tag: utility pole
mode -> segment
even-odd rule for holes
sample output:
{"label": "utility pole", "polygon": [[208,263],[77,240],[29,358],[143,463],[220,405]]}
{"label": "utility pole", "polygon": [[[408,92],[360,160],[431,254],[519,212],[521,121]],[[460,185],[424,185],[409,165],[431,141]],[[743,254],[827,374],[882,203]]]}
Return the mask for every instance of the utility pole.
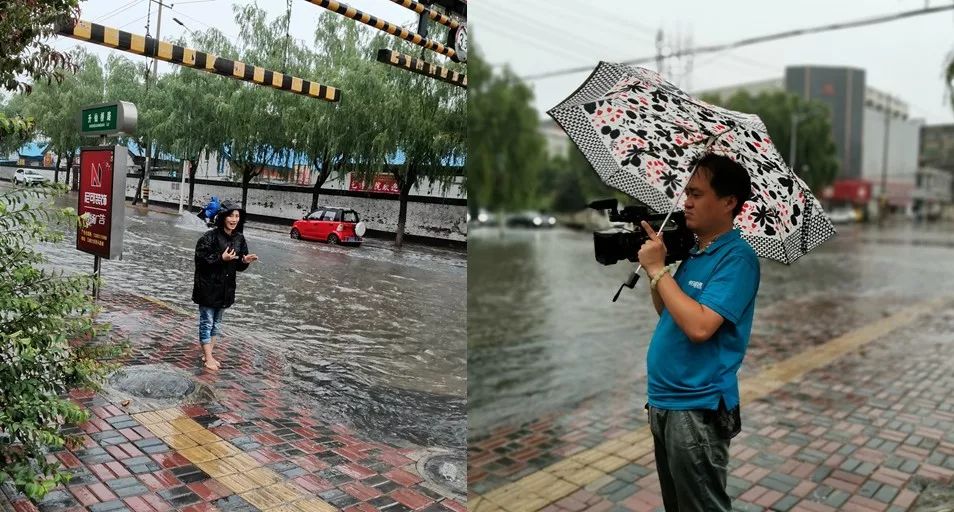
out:
{"label": "utility pole", "polygon": [[[150,182],[152,141],[149,141],[148,147],[144,148],[145,156],[145,162],[142,193],[143,206],[148,207],[149,199],[149,190]],[[151,2],[155,1],[158,5],[157,20],[157,24],[155,38],[156,42],[160,39],[161,21],[161,15],[164,5],[161,0],[148,0]],[[157,77],[157,72],[158,58],[153,59],[152,73],[150,77],[147,77],[146,86],[146,91],[148,91],[149,79]]]}
{"label": "utility pole", "polygon": [[888,162],[889,148],[889,139],[891,112],[890,111],[892,99],[890,95],[886,99],[884,112],[885,118],[883,146],[883,160],[881,186],[879,204],[879,225],[883,227],[888,208],[887,189],[886,191],[887,183]]}
{"label": "utility pole", "polygon": [[663,32],[661,28],[657,30],[656,39],[656,69],[659,74],[663,76],[663,64],[664,60],[663,51]]}

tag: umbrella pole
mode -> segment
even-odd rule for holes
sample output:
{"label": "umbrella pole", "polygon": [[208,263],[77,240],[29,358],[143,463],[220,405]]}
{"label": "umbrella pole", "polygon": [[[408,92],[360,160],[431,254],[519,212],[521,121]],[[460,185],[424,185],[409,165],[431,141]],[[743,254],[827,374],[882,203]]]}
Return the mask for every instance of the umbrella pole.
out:
{"label": "umbrella pole", "polygon": [[[660,226],[660,233],[662,233],[663,229],[674,212],[676,207],[684,194],[689,182],[694,175],[698,167],[698,159],[689,177],[675,199],[670,210]],[[618,299],[622,291],[624,286],[633,289],[640,278],[639,273],[642,268],[640,263],[636,269],[620,287],[611,301],[615,303]],[[702,154],[705,155],[716,140],[722,135],[732,130],[730,129],[722,134],[710,137]]]}

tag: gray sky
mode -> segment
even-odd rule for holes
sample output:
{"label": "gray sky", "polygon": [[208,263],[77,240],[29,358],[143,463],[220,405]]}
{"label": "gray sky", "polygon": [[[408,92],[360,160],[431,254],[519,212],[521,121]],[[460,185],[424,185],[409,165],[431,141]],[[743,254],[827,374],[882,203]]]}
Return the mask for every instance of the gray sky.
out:
{"label": "gray sky", "polygon": [[[247,0],[163,0],[171,9],[163,8],[160,32],[160,39],[170,40],[182,36],[188,37],[187,30],[174,22],[172,18],[178,18],[192,31],[201,32],[213,25],[234,41],[241,30],[234,22],[232,4],[246,5],[254,2]],[[87,0],[80,3],[82,19],[139,34],[144,34],[150,0]],[[289,31],[293,38],[311,43],[318,16],[326,10],[303,0],[291,0],[292,18]],[[396,24],[403,25],[417,20],[417,14],[386,0],[347,0],[348,5]],[[144,61],[151,60],[134,54],[59,36],[54,43],[57,48],[66,49],[76,46],[81,46],[104,59],[111,53],[120,53],[131,59]],[[284,14],[287,7],[286,1],[272,0],[262,0],[256,3],[268,12],[272,19]],[[156,36],[156,26],[157,4],[152,3],[150,34]],[[159,74],[170,71],[174,65],[159,61]],[[432,53],[428,60],[438,61],[444,57]],[[320,77],[301,77],[321,82]]]}
{"label": "gray sky", "polygon": [[[923,8],[925,0],[803,0],[796,2],[740,0],[728,3],[697,0],[654,2],[627,0],[582,1],[578,0],[481,0],[470,4],[468,18],[473,40],[490,63],[500,65],[507,64],[520,76],[596,63],[600,60],[615,61],[655,55],[655,33],[660,27],[671,41],[692,37],[686,47],[722,43],[765,34]],[[870,26],[790,38],[719,53],[701,54],[693,59],[693,73],[686,75],[675,60],[668,78],[682,87],[693,91],[783,76],[786,65],[817,65],[850,66],[866,69],[866,85],[896,95],[909,104],[910,117],[926,119],[929,124],[954,122],[954,114],[947,98],[942,72],[954,46],[954,10]],[[537,108],[542,113],[569,95],[589,75],[585,72],[533,81]],[[950,5],[951,1],[929,0],[929,6]],[[654,62],[644,67],[656,68]]]}

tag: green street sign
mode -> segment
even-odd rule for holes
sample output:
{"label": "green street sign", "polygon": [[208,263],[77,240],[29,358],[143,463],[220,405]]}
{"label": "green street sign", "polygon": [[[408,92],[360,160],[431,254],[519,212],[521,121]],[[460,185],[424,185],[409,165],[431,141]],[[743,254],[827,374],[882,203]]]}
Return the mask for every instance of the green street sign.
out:
{"label": "green street sign", "polygon": [[130,134],[135,132],[138,116],[137,107],[129,102],[120,101],[106,104],[93,105],[83,108],[80,115],[81,134],[93,136],[110,135],[119,133]]}

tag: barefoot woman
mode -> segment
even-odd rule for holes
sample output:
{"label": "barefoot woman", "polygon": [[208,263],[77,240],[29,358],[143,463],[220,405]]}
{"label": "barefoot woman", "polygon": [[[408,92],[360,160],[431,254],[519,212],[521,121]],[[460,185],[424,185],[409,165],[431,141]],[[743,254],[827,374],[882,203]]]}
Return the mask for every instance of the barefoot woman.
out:
{"label": "barefoot woman", "polygon": [[220,365],[212,353],[215,342],[215,336],[219,335],[223,311],[234,303],[236,286],[236,273],[246,270],[250,263],[258,259],[256,255],[248,253],[248,248],[242,232],[245,220],[245,211],[227,200],[222,206],[216,218],[216,227],[208,231],[198,240],[195,252],[195,272],[194,276],[193,301],[199,305],[199,341],[203,351],[202,358],[207,369],[216,370]]}

